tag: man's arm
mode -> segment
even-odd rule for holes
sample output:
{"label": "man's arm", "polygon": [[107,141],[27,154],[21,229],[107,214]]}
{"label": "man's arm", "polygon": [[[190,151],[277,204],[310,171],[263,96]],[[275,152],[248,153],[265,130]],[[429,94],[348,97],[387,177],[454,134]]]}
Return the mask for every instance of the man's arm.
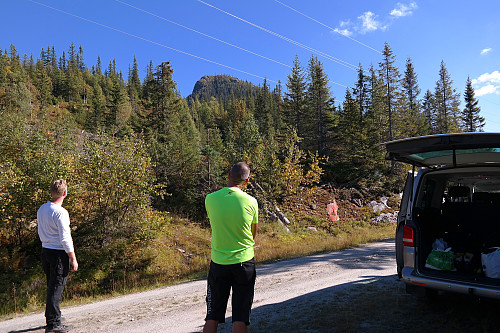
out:
{"label": "man's arm", "polygon": [[258,230],[258,223],[254,223],[253,225],[252,223],[251,229],[252,235],[254,240],[255,240]]}
{"label": "man's arm", "polygon": [[78,263],[77,261],[75,252],[70,252],[66,254],[69,256],[70,260],[71,271],[77,271],[78,269]]}

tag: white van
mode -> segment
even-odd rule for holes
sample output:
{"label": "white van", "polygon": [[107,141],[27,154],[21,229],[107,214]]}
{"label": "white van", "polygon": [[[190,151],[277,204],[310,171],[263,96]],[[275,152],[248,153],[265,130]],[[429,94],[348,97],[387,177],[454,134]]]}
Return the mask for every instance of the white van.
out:
{"label": "white van", "polygon": [[409,173],[405,186],[401,203],[396,234],[396,255],[398,275],[406,284],[408,292],[423,291],[429,294],[433,294],[440,290],[490,298],[500,299],[500,250],[494,250],[500,246],[500,133],[461,133],[426,136],[399,140],[386,143],[387,159],[412,164],[413,170]]}

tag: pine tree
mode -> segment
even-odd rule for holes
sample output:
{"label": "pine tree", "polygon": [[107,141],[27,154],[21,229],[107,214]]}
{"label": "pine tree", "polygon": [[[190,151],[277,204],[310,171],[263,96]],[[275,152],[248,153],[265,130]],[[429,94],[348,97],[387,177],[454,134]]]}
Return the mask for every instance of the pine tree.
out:
{"label": "pine tree", "polygon": [[425,118],[424,133],[422,134],[433,134],[437,133],[435,127],[435,111],[436,105],[434,97],[430,90],[427,90],[424,96],[422,103],[422,112]]}
{"label": "pine tree", "polygon": [[[268,135],[269,131],[273,126],[271,118],[270,120],[271,112],[271,95],[270,91],[269,86],[265,78],[261,87],[259,87],[255,102],[253,113],[260,132],[263,135]],[[234,97],[237,99],[242,99],[240,98]]]}
{"label": "pine tree", "polygon": [[385,95],[386,93],[386,106],[388,134],[388,140],[390,141],[394,139],[396,129],[396,125],[394,120],[395,109],[397,101],[400,96],[400,74],[398,68],[394,65],[396,60],[392,50],[387,42],[384,44],[383,57],[383,61],[379,63],[379,72],[386,88]]}
{"label": "pine tree", "polygon": [[109,92],[109,105],[105,120],[106,126],[111,128],[112,127],[118,125],[118,116],[120,112],[120,108],[123,103],[125,103],[126,99],[125,93],[123,89],[122,90],[123,86],[120,81],[118,77],[114,75],[110,77],[112,84],[111,88]]}
{"label": "pine tree", "polygon": [[[152,109],[146,120],[146,134],[148,138],[151,155],[159,181],[172,196],[164,199],[170,202],[182,201],[190,199],[189,190],[198,184],[200,177],[200,135],[195,125],[186,102],[180,97],[172,78],[173,72],[169,62],[162,62],[152,74],[151,78],[146,83],[148,94],[148,106]],[[158,202],[158,207],[163,207],[164,202]]]}
{"label": "pine tree", "polygon": [[412,114],[413,115],[417,114],[419,110],[419,105],[418,96],[420,93],[420,89],[418,83],[417,75],[415,72],[411,58],[408,58],[406,62],[406,68],[402,82],[402,87],[408,101],[408,106]]}
{"label": "pine tree", "polygon": [[86,67],[85,62],[84,64],[83,50],[82,46],[79,46],[79,52],[77,56],[77,66],[79,71],[81,72],[85,72],[87,68]]}
{"label": "pine tree", "polygon": [[67,70],[66,56],[64,50],[62,54],[63,55],[59,58],[59,62],[58,66],[61,71],[66,72]]}
{"label": "pine tree", "polygon": [[[296,56],[293,64],[292,71],[288,76],[286,85],[287,89],[284,100],[284,111],[283,109],[285,123],[287,123],[295,129],[299,137],[303,137],[305,131],[303,126],[306,103],[306,86],[304,69],[301,66],[298,57]],[[301,144],[299,141],[299,147]]]}
{"label": "pine tree", "polygon": [[5,85],[5,108],[9,114],[24,117],[24,119],[29,119],[32,114],[32,94],[28,86],[28,76],[21,63],[20,58],[14,45],[10,45],[10,58],[7,65],[10,69],[6,77]]}
{"label": "pine tree", "polygon": [[284,103],[282,97],[282,86],[281,81],[278,81],[278,83],[272,93],[272,101],[273,99],[272,108],[272,115],[273,119],[274,127],[276,130],[280,130],[284,127],[283,114]]}
{"label": "pine tree", "polygon": [[364,129],[366,140],[364,154],[366,167],[370,171],[370,177],[374,178],[386,169],[385,158],[385,150],[381,144],[388,137],[385,133],[387,126],[387,115],[385,111],[385,85],[372,64],[369,69],[368,84],[368,93],[369,99],[367,111],[364,117]]}
{"label": "pine tree", "polygon": [[417,76],[414,69],[413,64],[409,57],[406,62],[406,67],[403,79],[402,80],[402,91],[403,103],[402,110],[404,113],[402,116],[402,120],[404,124],[405,132],[405,137],[412,137],[426,134],[425,118],[421,112],[420,103],[418,97],[420,93]]}
{"label": "pine tree", "polygon": [[48,66],[49,62],[50,64],[49,51],[45,52],[44,48],[43,47],[40,54],[40,58],[44,66]]}
{"label": "pine tree", "polygon": [[438,81],[436,83],[434,95],[436,106],[436,114],[435,118],[436,122],[436,129],[437,133],[454,133],[460,131],[459,121],[460,113],[459,107],[460,103],[459,95],[453,87],[453,83],[444,62],[442,60],[440,68]]}
{"label": "pine tree", "polygon": [[380,75],[378,75],[372,64],[369,70],[368,85],[368,93],[369,97],[368,108],[365,117],[365,122],[369,139],[372,145],[377,145],[386,141],[388,137],[388,128],[387,126],[388,120],[386,109],[386,87]]}
{"label": "pine tree", "polygon": [[134,100],[140,98],[141,88],[141,84],[136,56],[134,55],[133,63],[133,67],[129,73],[128,81],[129,93],[130,98]]}
{"label": "pine tree", "polygon": [[36,64],[35,75],[34,80],[34,84],[38,90],[39,96],[40,107],[42,110],[52,104],[52,88],[53,90],[52,82],[47,72],[47,68],[44,64],[42,60],[38,60]]}
{"label": "pine tree", "polygon": [[100,56],[98,56],[94,74],[101,75],[102,73],[102,66]]}
{"label": "pine tree", "polygon": [[[58,71],[57,57],[56,56],[55,48],[53,45],[50,52],[50,65],[51,75],[54,75],[55,72]],[[52,78],[53,80],[53,77]]]}
{"label": "pine tree", "polygon": [[72,42],[69,49],[68,54],[69,58],[68,59],[67,68],[70,70],[78,70],[78,56],[75,47],[74,43]]}
{"label": "pine tree", "polygon": [[363,115],[366,113],[369,103],[368,81],[368,77],[364,73],[363,67],[359,63],[358,72],[358,78],[355,84],[352,94],[354,98],[358,104],[358,109],[361,115]]}
{"label": "pine tree", "polygon": [[469,76],[466,83],[466,88],[464,93],[465,107],[462,112],[461,118],[463,129],[467,132],[473,132],[482,131],[485,124],[485,119],[480,114],[481,109],[478,105],[479,101],[475,97],[475,92],[472,86],[472,83]]}
{"label": "pine tree", "polygon": [[307,91],[307,118],[308,122],[306,126],[307,131],[304,137],[305,148],[311,151],[317,151],[321,157],[327,155],[327,145],[331,143],[331,137],[335,123],[334,112],[334,100],[331,94],[328,84],[328,77],[324,71],[323,64],[314,56],[310,59],[308,68],[309,78],[309,83]]}
{"label": "pine tree", "polygon": [[344,178],[359,178],[359,173],[366,163],[365,154],[366,143],[365,126],[363,122],[363,115],[361,114],[359,101],[353,98],[349,88],[346,91],[339,119],[339,134],[336,143],[337,157],[334,162],[342,165],[339,171]]}

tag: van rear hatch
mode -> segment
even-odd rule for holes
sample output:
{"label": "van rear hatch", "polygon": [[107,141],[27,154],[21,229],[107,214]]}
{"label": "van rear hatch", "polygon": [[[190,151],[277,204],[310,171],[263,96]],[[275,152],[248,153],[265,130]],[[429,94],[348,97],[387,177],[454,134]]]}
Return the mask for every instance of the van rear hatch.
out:
{"label": "van rear hatch", "polygon": [[438,167],[451,167],[471,165],[500,164],[500,133],[456,133],[454,134],[444,134],[427,136],[398,140],[385,143],[387,152],[386,159],[409,163],[416,166],[433,168]]}

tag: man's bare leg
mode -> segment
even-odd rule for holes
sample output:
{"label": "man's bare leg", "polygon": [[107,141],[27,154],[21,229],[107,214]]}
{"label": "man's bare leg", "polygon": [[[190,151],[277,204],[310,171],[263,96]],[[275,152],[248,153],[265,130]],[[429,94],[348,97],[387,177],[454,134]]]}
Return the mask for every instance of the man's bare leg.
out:
{"label": "man's bare leg", "polygon": [[203,330],[203,333],[215,333],[217,332],[218,322],[219,321],[213,320],[207,320],[205,323]]}
{"label": "man's bare leg", "polygon": [[233,322],[233,333],[248,333],[246,323],[241,321],[237,321]]}

